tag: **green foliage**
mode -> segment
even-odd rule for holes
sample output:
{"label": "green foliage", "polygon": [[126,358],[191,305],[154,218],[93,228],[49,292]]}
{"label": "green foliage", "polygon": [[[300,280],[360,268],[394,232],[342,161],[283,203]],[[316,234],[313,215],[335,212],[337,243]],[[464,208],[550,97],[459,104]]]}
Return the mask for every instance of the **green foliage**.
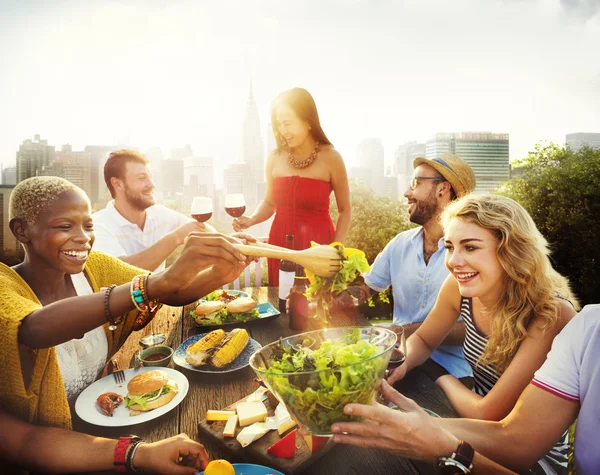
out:
{"label": "green foliage", "polygon": [[[352,219],[349,231],[345,241],[345,246],[359,249],[365,252],[368,262],[372,263],[377,255],[395,235],[410,228],[412,224],[408,221],[406,207],[403,202],[385,197],[377,196],[374,191],[357,181],[350,180],[350,197],[352,209]],[[332,200],[330,211],[335,224],[338,215],[336,201]]]}
{"label": "green foliage", "polygon": [[600,150],[596,149],[584,148],[577,152],[553,144],[545,145],[539,144],[527,157],[515,164],[514,177],[500,189],[499,193],[512,198],[519,202],[532,216],[538,228],[549,242],[552,250],[552,260],[556,270],[568,278],[574,291],[582,304],[595,303],[600,302]]}

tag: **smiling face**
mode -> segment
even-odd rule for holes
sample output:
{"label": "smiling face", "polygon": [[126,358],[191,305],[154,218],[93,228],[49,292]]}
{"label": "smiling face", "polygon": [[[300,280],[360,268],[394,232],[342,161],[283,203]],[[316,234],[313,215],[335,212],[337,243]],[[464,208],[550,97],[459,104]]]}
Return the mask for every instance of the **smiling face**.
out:
{"label": "smiling face", "polygon": [[124,199],[133,207],[142,211],[155,204],[156,202],[154,193],[155,187],[151,174],[147,166],[143,163],[131,161],[126,163],[124,176],[124,180],[118,180],[118,185],[114,187],[117,194],[117,199]]}
{"label": "smiling face", "polygon": [[504,288],[504,282],[507,276],[498,258],[497,248],[499,239],[489,230],[459,218],[452,218],[445,228],[446,266],[456,279],[459,285],[461,295],[465,297],[475,297],[482,299],[492,300],[499,297]]}
{"label": "smiling face", "polygon": [[413,176],[417,178],[414,189],[410,186],[404,194],[408,201],[409,206],[408,211],[410,221],[420,225],[424,225],[432,219],[437,218],[442,209],[437,190],[438,186],[443,180],[440,174],[434,169],[427,165],[423,164],[414,169]]}
{"label": "smiling face", "polygon": [[76,274],[83,271],[86,261],[95,239],[90,203],[87,197],[83,192],[75,191],[67,191],[60,195],[45,212],[41,213],[36,223],[28,226],[28,254],[32,261],[68,274]]}
{"label": "smiling face", "polygon": [[310,134],[310,126],[308,122],[299,118],[295,111],[286,104],[281,104],[276,107],[275,113],[277,129],[282,138],[289,148],[296,148],[304,144],[304,143]]}

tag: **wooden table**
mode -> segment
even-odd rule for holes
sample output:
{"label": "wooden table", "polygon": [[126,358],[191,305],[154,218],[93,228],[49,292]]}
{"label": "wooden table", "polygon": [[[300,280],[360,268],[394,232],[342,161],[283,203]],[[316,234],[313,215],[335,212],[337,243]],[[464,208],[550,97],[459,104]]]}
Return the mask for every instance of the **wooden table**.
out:
{"label": "wooden table", "polygon": [[[226,458],[232,462],[243,462],[232,457],[225,448],[212,445],[210,441],[199,439],[198,424],[205,416],[207,410],[223,408],[241,399],[255,390],[254,371],[249,367],[239,371],[223,374],[206,374],[182,369],[191,384],[187,396],[177,408],[159,418],[137,426],[120,428],[101,428],[84,423],[79,420],[74,421],[74,428],[87,433],[115,438],[134,432],[148,441],[156,441],[183,432],[193,439],[205,444],[211,458]],[[383,451],[339,445],[333,448],[305,471],[304,475],[359,474],[395,475],[400,474],[437,473],[434,467],[393,456]],[[456,415],[442,391],[422,372],[415,370],[403,380],[400,388],[402,393],[443,417],[451,417]],[[189,306],[182,309],[163,307],[155,322],[155,331],[167,333],[169,345],[176,349],[182,341],[200,332],[188,312],[193,308]],[[264,345],[295,333],[289,329],[288,316],[282,315],[276,318],[244,325],[255,340]],[[366,326],[370,323],[357,312],[334,315],[329,326]],[[269,301],[277,308],[278,302],[278,288],[244,288],[258,303]],[[123,367],[128,365],[141,337],[151,330],[147,328],[133,335],[119,354]],[[319,322],[310,321],[311,330],[322,326]]]}

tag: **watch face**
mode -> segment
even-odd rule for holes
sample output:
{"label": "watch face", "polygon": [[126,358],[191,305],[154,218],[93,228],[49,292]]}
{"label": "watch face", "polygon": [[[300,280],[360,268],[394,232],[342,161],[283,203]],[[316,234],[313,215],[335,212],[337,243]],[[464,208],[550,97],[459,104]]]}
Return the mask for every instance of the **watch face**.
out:
{"label": "watch face", "polygon": [[457,461],[452,458],[446,458],[444,457],[439,460],[438,466],[442,474],[447,475],[459,475],[470,474],[470,470]]}

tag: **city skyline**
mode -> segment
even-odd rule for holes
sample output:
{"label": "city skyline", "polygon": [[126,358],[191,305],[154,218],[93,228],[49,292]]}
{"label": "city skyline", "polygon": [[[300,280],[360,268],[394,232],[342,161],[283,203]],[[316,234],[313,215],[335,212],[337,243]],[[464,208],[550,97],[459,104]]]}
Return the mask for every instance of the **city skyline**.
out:
{"label": "city skyline", "polygon": [[[227,2],[223,4],[188,2],[62,2],[51,9],[40,2],[3,1],[0,29],[0,60],[4,73],[0,79],[0,163],[13,166],[20,142],[38,133],[58,147],[69,142],[75,151],[85,146],[127,142],[143,150],[159,145],[164,151],[190,143],[196,155],[213,157],[222,166],[241,162],[242,127],[251,79],[262,131],[268,130],[270,102],[283,90],[296,86],[304,86],[314,95],[324,129],[345,160],[348,168],[360,166],[355,153],[360,142],[370,138],[382,139],[386,166],[392,164],[398,146],[409,141],[424,142],[439,131],[485,131],[510,133],[510,159],[521,158],[540,141],[551,140],[563,145],[567,133],[600,131],[600,66],[588,56],[591,45],[600,44],[600,17],[597,9],[580,7],[574,2],[543,0],[495,0],[482,4],[473,0],[462,0],[462,9],[441,1],[395,4],[335,0],[323,5],[313,2]],[[262,142],[270,143],[266,132]]]}

